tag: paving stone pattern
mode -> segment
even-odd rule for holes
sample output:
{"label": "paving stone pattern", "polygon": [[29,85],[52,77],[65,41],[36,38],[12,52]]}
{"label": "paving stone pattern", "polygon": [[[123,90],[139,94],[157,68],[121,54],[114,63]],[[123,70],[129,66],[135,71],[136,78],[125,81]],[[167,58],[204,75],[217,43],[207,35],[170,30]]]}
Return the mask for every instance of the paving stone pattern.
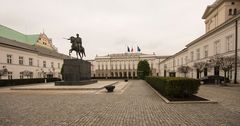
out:
{"label": "paving stone pattern", "polygon": [[[68,93],[29,93],[19,93],[8,91],[0,92],[0,125],[5,126],[55,126],[53,125],[62,126],[86,126],[90,125],[94,126],[98,125],[103,126],[168,126],[186,126],[190,125],[197,126],[226,126],[224,125],[237,126],[240,124],[240,113],[239,108],[240,104],[239,95],[240,97],[239,87],[230,88],[226,88],[206,86],[202,86],[199,95],[202,95],[220,100],[220,103],[216,104],[167,104],[147,86],[146,82],[139,80],[135,80],[130,82],[123,94],[100,94],[90,93],[86,94]],[[218,96],[220,95],[224,95],[224,97]]]}

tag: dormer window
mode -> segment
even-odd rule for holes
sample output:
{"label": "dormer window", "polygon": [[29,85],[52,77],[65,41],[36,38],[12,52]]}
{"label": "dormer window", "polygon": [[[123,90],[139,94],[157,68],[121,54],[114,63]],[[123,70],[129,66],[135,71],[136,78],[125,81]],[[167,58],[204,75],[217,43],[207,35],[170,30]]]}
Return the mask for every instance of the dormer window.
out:
{"label": "dormer window", "polygon": [[229,9],[229,15],[232,15],[232,9]]}

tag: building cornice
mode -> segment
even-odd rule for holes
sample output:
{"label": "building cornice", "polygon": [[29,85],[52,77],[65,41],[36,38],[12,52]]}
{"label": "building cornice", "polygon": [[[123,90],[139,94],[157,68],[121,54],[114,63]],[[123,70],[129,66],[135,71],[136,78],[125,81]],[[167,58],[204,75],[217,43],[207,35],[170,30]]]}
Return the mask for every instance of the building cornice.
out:
{"label": "building cornice", "polygon": [[187,48],[195,44],[201,40],[204,39],[209,36],[213,34],[226,27],[227,26],[228,26],[235,22],[235,21],[240,19],[240,14],[237,15],[231,18],[227,21],[224,23],[220,25],[208,32],[198,38],[186,45]]}
{"label": "building cornice", "polygon": [[212,5],[208,5],[202,17],[202,19],[206,19],[207,15],[208,16],[218,7],[224,2],[228,1],[226,0],[216,0]]}

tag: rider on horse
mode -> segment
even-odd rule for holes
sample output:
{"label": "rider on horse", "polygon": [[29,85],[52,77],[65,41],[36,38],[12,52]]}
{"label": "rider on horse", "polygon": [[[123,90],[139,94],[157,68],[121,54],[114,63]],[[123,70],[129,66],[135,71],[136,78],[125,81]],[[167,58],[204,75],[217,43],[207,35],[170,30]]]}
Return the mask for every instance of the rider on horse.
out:
{"label": "rider on horse", "polygon": [[69,56],[73,50],[76,51],[77,58],[78,58],[78,54],[82,60],[82,57],[85,56],[86,58],[85,51],[82,45],[82,41],[80,37],[79,38],[79,34],[75,35],[78,36],[76,38],[72,36],[68,39],[68,41],[69,39],[72,44],[71,49],[69,51]]}

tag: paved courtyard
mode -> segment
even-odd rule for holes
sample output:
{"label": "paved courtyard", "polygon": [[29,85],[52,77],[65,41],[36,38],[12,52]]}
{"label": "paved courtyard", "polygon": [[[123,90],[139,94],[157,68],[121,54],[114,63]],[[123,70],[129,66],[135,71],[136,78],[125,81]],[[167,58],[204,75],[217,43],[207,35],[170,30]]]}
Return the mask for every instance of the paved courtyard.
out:
{"label": "paved courtyard", "polygon": [[97,125],[106,126],[116,126],[120,125],[133,126],[157,126],[172,125],[174,126],[179,125],[224,126],[239,126],[240,122],[240,86],[228,87],[211,86],[207,85],[201,86],[198,95],[218,101],[218,104],[167,104],[157,95],[153,91],[144,81],[139,80],[129,81],[128,86],[124,89],[125,91],[120,94],[97,93],[93,91],[89,91],[85,92],[81,91],[35,91],[16,91],[8,90],[8,88],[0,88],[0,125],[7,126],[48,126],[52,125],[67,126]]}

